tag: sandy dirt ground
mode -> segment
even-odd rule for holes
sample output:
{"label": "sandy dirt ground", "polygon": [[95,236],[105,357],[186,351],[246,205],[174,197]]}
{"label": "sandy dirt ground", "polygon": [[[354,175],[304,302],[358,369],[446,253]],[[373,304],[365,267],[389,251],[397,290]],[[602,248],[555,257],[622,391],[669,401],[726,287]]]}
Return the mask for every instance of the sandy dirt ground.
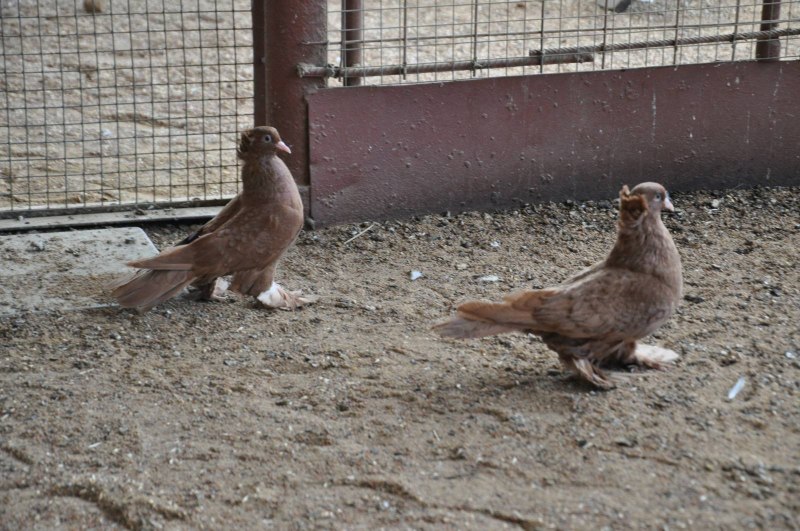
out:
{"label": "sandy dirt ground", "polygon": [[[0,529],[350,529],[725,528],[798,529],[800,507],[800,189],[759,189],[676,195],[677,214],[665,217],[684,260],[685,298],[678,313],[649,341],[677,350],[682,357],[671,370],[645,373],[615,372],[618,389],[598,392],[564,374],[554,354],[535,338],[517,334],[464,342],[436,338],[428,328],[466,298],[496,298],[507,291],[550,285],[604,256],[613,241],[616,212],[613,202],[538,205],[504,213],[430,216],[408,221],[357,225],[302,233],[278,272],[283,285],[320,295],[319,303],[297,312],[266,311],[239,297],[207,304],[180,297],[143,315],[113,308],[73,313],[25,314],[0,321]],[[192,227],[148,226],[147,230],[161,248],[183,237]],[[745,387],[730,401],[728,392],[741,377]],[[423,274],[412,282],[412,269]]]}

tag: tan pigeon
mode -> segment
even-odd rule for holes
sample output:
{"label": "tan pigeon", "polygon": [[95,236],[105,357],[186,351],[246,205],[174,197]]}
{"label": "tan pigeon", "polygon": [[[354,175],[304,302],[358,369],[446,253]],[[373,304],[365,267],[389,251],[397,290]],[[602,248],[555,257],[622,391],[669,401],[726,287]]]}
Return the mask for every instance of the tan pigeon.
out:
{"label": "tan pigeon", "polygon": [[625,185],[620,194],[620,212],[616,243],[606,259],[556,287],[517,293],[506,297],[503,303],[472,301],[459,305],[456,317],[433,327],[441,336],[459,338],[474,338],[516,331],[529,332],[540,336],[546,345],[557,353],[562,364],[596,386],[607,389],[615,386],[599,367],[612,364],[635,364],[652,368],[661,368],[663,363],[674,361],[678,357],[675,352],[659,347],[637,344],[638,340],[650,334],[662,325],[676,309],[682,296],[682,269],[678,251],[660,216],[662,210],[673,211],[672,203],[664,187],[656,183],[641,183],[631,191]]}
{"label": "tan pigeon", "polygon": [[278,150],[291,153],[274,127],[257,127],[242,133],[237,154],[242,161],[242,191],[221,210],[218,215],[189,237],[155,257],[128,263],[141,270],[114,285],[112,294],[122,306],[145,311],[179,293],[190,284],[199,287],[202,297],[213,298],[228,288],[219,277],[233,274],[230,289],[254,297],[264,306],[272,308],[294,308],[314,300],[285,290],[273,280],[278,261],[295,239],[303,224],[303,205],[295,182],[285,163],[275,154]]}

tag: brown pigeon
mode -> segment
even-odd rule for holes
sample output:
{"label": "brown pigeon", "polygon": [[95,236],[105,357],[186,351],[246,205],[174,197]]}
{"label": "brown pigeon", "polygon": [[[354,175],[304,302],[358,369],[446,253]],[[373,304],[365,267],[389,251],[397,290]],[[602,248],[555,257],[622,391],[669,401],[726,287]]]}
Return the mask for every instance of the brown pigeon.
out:
{"label": "brown pigeon", "polygon": [[641,183],[631,191],[624,185],[620,194],[620,211],[616,243],[607,258],[556,287],[517,293],[506,297],[503,303],[475,301],[466,302],[457,308],[457,316],[433,327],[441,336],[459,338],[474,338],[516,331],[530,332],[540,336],[544,343],[558,354],[563,365],[598,387],[608,389],[615,386],[599,367],[611,364],[636,364],[651,368],[661,368],[662,364],[677,359],[677,353],[659,347],[637,344],[638,340],[653,332],[667,320],[677,307],[682,295],[682,269],[678,251],[660,216],[662,210],[673,211],[673,206],[664,187],[656,183]]}
{"label": "brown pigeon", "polygon": [[135,261],[128,264],[141,270],[115,284],[112,293],[121,306],[145,311],[179,293],[187,286],[194,285],[204,298],[215,298],[228,288],[221,276],[233,274],[230,289],[254,297],[264,306],[272,308],[294,308],[313,300],[285,290],[272,280],[280,258],[295,239],[303,224],[303,205],[293,177],[283,161],[275,155],[277,151],[292,153],[274,127],[257,127],[242,133],[237,153],[242,162],[242,191],[221,210],[218,215],[177,245],[152,258]]}

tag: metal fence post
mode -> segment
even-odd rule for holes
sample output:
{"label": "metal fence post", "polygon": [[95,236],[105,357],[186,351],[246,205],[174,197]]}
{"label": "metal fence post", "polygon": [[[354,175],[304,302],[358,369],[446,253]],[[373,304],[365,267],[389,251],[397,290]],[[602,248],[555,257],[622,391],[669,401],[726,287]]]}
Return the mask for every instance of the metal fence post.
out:
{"label": "metal fence post", "polygon": [[[763,61],[778,61],[780,58],[780,42],[778,37],[766,37],[758,39],[756,46],[756,59]],[[768,31],[777,29],[778,25],[775,21],[779,20],[781,4],[780,0],[763,0],[760,31]]]}
{"label": "metal fence post", "polygon": [[323,65],[327,63],[326,56],[326,0],[302,0],[284,1],[254,0],[252,9],[253,25],[255,101],[254,106],[254,125],[272,125],[279,129],[284,140],[292,149],[292,155],[284,159],[299,185],[309,185],[309,139],[306,94],[326,85],[323,78],[300,78],[297,68],[300,63]]}
{"label": "metal fence post", "polygon": [[[362,62],[363,18],[363,11],[362,0],[343,0],[342,42],[343,58],[343,67],[354,67],[361,66]],[[345,86],[352,86],[359,85],[363,82],[361,77],[349,77],[345,75],[343,80]]]}

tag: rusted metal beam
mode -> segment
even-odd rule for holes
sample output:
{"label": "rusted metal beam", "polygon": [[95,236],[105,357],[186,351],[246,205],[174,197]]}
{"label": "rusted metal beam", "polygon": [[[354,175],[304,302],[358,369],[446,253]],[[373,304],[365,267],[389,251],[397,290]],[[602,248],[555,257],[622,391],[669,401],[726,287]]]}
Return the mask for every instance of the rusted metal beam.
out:
{"label": "rusted metal beam", "polygon": [[[343,52],[343,65],[344,69],[361,66],[362,62],[363,34],[363,11],[362,0],[343,0],[342,29],[343,27],[341,48]],[[345,76],[342,83],[346,86],[355,86],[361,84],[362,78],[357,76]]]}
{"label": "rusted metal beam", "polygon": [[310,64],[298,64],[298,72],[301,77],[320,77],[343,78],[400,75],[409,75],[425,73],[489,69],[554,64],[592,62],[595,57],[590,53],[571,53],[569,54],[493,59],[478,62],[470,60],[433,63],[424,63],[408,65],[390,65],[374,67],[365,67],[343,68],[328,66],[323,67]]}
{"label": "rusted metal beam", "polygon": [[292,149],[292,155],[284,159],[299,185],[307,185],[310,181],[308,169],[308,128],[306,95],[325,86],[325,79],[301,78],[297,76],[296,65],[302,63],[324,64],[326,60],[326,0],[305,0],[283,1],[254,0],[252,10],[253,22],[255,94],[254,125],[272,125],[278,128],[284,140]]}
{"label": "rusted metal beam", "polygon": [[[756,47],[756,59],[763,61],[778,61],[780,58],[780,42],[777,37],[769,36],[759,37]],[[769,31],[777,29],[780,16],[781,0],[763,0],[760,31]]]}
{"label": "rusted metal beam", "polygon": [[609,71],[490,78],[458,82],[325,89],[309,97],[311,148],[311,214],[318,226],[354,221],[385,219],[434,212],[513,207],[523,203],[568,199],[614,198],[621,185],[656,179],[675,191],[761,185],[800,185],[798,140],[797,96],[800,92],[800,60],[765,63],[751,61]]}

